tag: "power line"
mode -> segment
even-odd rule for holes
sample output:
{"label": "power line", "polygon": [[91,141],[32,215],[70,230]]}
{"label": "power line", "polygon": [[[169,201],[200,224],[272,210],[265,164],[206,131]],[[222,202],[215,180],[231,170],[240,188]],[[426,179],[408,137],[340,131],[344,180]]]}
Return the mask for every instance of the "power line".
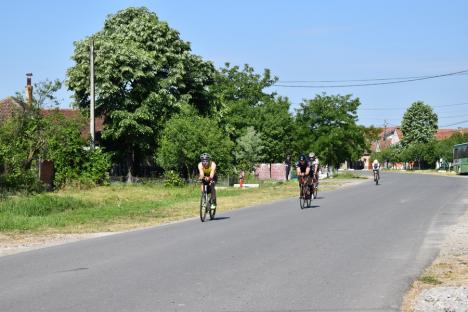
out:
{"label": "power line", "polygon": [[[383,107],[379,108],[359,108],[359,110],[365,110],[363,111],[370,110],[405,110],[408,108],[404,108],[386,107]],[[468,105],[468,102],[465,102],[461,103],[450,104],[438,105],[429,105],[433,108],[448,107],[455,106],[459,106]]]}
{"label": "power line", "polygon": [[[281,84],[286,83],[328,83],[349,82],[356,82],[377,81],[402,80],[421,78],[427,78],[432,76],[426,75],[424,76],[413,76],[403,77],[383,78],[379,78],[359,79],[337,80],[279,80],[277,83]],[[465,76],[468,75],[468,73],[464,72],[466,73],[462,73],[458,74],[461,76]]]}
{"label": "power line", "polygon": [[[333,88],[354,87],[371,86],[384,85],[404,83],[423,80],[431,79],[450,76],[459,75],[463,73],[468,73],[468,69],[459,71],[443,74],[428,76],[420,76],[420,77],[404,79],[395,81],[377,82],[373,83],[353,84],[331,85],[315,85],[317,86],[309,85],[291,85],[279,83],[273,85],[278,87],[297,88]],[[378,78],[381,79],[390,79],[388,78]]]}
{"label": "power line", "polygon": [[409,77],[405,77],[383,78],[378,78],[360,79],[338,80],[280,80],[276,83],[281,83],[279,84],[286,83],[328,83],[349,82],[356,82],[377,81],[382,81],[397,80],[401,80],[412,79],[430,77],[428,76],[411,76]]}
{"label": "power line", "polygon": [[464,123],[468,123],[468,120],[465,120],[461,121],[454,123],[442,126],[440,127],[447,127],[456,125]]}

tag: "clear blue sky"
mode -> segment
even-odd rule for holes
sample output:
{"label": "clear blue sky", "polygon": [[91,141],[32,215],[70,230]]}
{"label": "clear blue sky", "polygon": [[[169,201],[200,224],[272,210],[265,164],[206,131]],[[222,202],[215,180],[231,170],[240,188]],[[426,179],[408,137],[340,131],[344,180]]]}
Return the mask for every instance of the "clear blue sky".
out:
{"label": "clear blue sky", "polygon": [[[146,6],[180,32],[183,39],[192,42],[192,51],[219,66],[226,62],[240,65],[248,63],[261,73],[267,67],[282,80],[342,80],[433,75],[468,69],[468,1],[289,1],[257,0],[169,1],[134,1],[126,0],[78,1],[45,0],[41,1],[0,1],[0,37],[1,41],[0,60],[0,99],[24,88],[26,72],[33,72],[35,81],[58,78],[65,79],[65,72],[72,64],[73,42],[100,30],[107,15],[130,6]],[[361,99],[362,105],[359,111],[360,123],[367,125],[382,125],[385,119],[391,124],[399,124],[404,111],[413,101],[422,100],[433,106],[439,116],[439,127],[467,121],[450,127],[468,127],[468,105],[440,106],[449,104],[468,103],[468,75],[455,76],[393,85],[328,89],[275,88],[278,93],[289,97],[296,107],[301,100],[322,92],[330,94],[352,94]],[[65,107],[70,103],[69,94],[62,92]]]}

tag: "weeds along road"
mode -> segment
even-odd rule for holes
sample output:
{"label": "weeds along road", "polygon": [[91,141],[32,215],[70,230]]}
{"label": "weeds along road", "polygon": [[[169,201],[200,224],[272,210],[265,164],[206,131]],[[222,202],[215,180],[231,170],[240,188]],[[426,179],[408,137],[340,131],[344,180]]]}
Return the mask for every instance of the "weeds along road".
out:
{"label": "weeds along road", "polygon": [[313,201],[311,208],[300,210],[297,198],[220,214],[217,220],[203,223],[196,219],[174,224],[52,247],[0,258],[0,307],[1,312],[18,311],[398,311],[404,291],[436,255],[446,227],[452,224],[466,210],[468,199],[468,179],[460,178],[382,173],[381,185],[375,186],[372,180],[334,191],[319,193],[319,199]]}

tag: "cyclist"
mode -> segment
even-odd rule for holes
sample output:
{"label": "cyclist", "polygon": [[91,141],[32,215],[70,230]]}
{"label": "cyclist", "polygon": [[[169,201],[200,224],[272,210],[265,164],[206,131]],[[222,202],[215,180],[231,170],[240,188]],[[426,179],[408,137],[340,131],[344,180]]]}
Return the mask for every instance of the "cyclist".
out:
{"label": "cyclist", "polygon": [[314,187],[318,188],[319,172],[319,161],[314,152],[310,152],[309,155],[309,160],[312,172],[311,176],[314,184]]}
{"label": "cyclist", "polygon": [[[310,163],[305,155],[301,154],[298,161],[296,163],[296,171],[298,178],[302,176],[305,180],[304,183],[306,183],[310,186],[311,186],[310,175]],[[299,186],[301,189],[301,182],[299,178]]]}
{"label": "cyclist", "polygon": [[375,158],[372,165],[374,176],[374,180],[376,179],[376,175],[379,180],[380,178],[380,172],[379,174],[380,168],[380,164],[378,160],[376,159]]}
{"label": "cyclist", "polygon": [[211,204],[211,209],[216,209],[216,193],[215,189],[216,173],[216,162],[212,161],[210,155],[204,152],[200,157],[200,163],[198,164],[199,176],[200,180],[202,181],[201,190],[203,193],[203,185],[208,185],[208,192],[211,192],[212,203]]}

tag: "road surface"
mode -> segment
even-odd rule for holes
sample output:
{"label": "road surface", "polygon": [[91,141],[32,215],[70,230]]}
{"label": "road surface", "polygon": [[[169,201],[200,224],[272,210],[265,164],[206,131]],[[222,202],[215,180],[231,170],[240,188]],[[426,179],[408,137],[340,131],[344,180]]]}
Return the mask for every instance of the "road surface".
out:
{"label": "road surface", "polygon": [[203,223],[196,219],[183,222],[52,247],[0,258],[0,311],[205,311],[398,311],[404,293],[411,283],[434,258],[444,237],[444,229],[452,224],[466,210],[468,199],[468,179],[425,175],[383,173],[380,186],[375,186],[371,180],[335,191],[319,193],[311,208],[301,210],[296,198],[220,214],[217,220]]}

